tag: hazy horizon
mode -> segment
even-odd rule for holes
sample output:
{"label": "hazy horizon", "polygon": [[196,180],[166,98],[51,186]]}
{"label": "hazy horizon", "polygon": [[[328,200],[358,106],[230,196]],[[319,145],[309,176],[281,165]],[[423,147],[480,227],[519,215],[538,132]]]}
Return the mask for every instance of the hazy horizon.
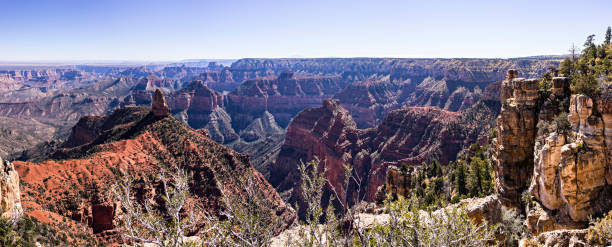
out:
{"label": "hazy horizon", "polygon": [[62,63],[79,61],[92,62],[173,62],[194,59],[285,58],[372,57],[411,58],[509,58],[566,54],[573,43],[579,48],[588,34],[596,34],[595,40],[600,41],[606,27],[611,24],[608,16],[612,6],[610,1],[598,0],[576,3],[572,1],[516,1],[509,3],[482,1],[457,2],[445,1],[418,2],[393,0],[379,1],[318,1],[298,2],[276,1],[161,1],[121,1],[115,0],[93,1],[62,0],[53,2],[28,0],[22,1],[0,0],[5,10],[0,20],[6,38],[0,40],[0,62]]}

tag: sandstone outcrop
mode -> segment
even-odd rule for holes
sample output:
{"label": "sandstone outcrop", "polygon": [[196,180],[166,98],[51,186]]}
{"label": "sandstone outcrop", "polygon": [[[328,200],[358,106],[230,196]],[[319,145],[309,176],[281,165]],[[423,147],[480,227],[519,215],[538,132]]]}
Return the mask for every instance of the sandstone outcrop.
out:
{"label": "sandstone outcrop", "polygon": [[528,182],[533,171],[533,147],[536,135],[538,90],[539,81],[534,79],[514,78],[516,72],[512,70],[508,72],[508,79],[502,82],[500,95],[502,103],[501,112],[497,120],[497,139],[495,143],[496,149],[494,164],[494,168],[498,177],[496,185],[496,190],[504,204],[516,206],[520,204],[520,194],[529,186]]}
{"label": "sandstone outcrop", "polygon": [[21,203],[20,186],[20,180],[19,176],[12,163],[4,160],[0,157],[0,198],[1,214],[0,216],[5,218],[18,217],[22,214],[23,210]]}
{"label": "sandstone outcrop", "polygon": [[603,120],[604,134],[604,142],[606,146],[605,153],[607,166],[606,177],[606,181],[608,185],[612,185],[612,85],[609,84],[601,90],[601,94],[599,99],[596,103],[597,107],[597,111],[601,114],[601,119]]}
{"label": "sandstone outcrop", "polygon": [[590,215],[601,213],[607,209],[606,205],[612,205],[612,201],[603,195],[610,192],[610,184],[605,180],[608,166],[606,156],[610,148],[605,141],[605,131],[603,118],[594,114],[597,110],[592,99],[584,95],[572,95],[570,99],[569,114],[567,118],[570,124],[569,129],[564,133],[552,132],[543,134],[545,139],[536,145],[535,173],[531,191],[547,210],[558,210],[563,214],[568,214],[573,221],[580,222],[586,221]]}
{"label": "sandstone outcrop", "polygon": [[486,197],[480,198],[470,198],[461,200],[458,204],[453,204],[451,207],[463,206],[473,223],[480,224],[486,222],[491,225],[499,223],[502,221],[502,205],[500,201],[496,195],[491,195]]}
{"label": "sandstone outcrop", "polygon": [[[522,205],[526,207],[528,227],[533,234],[562,229],[572,229],[584,227],[589,217],[607,212],[612,205],[612,200],[606,196],[612,193],[612,186],[608,180],[609,172],[609,155],[611,148],[608,141],[610,110],[610,95],[609,86],[604,86],[596,100],[581,94],[569,95],[569,83],[566,77],[553,77],[551,83],[552,87],[548,93],[537,92],[539,80],[529,80],[518,78],[515,71],[509,71],[507,80],[503,81],[500,96],[502,103],[502,112],[497,121],[497,137],[494,141],[496,147],[494,159],[495,170],[497,178],[496,191],[504,204],[517,207]],[[525,197],[534,197],[533,203]]]}

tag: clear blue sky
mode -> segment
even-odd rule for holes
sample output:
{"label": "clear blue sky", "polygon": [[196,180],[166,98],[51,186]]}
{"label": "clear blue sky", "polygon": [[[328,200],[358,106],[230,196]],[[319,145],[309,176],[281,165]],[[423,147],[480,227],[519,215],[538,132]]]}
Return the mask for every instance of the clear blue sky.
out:
{"label": "clear blue sky", "polygon": [[372,1],[350,0],[309,0],[295,1],[241,0],[199,1],[177,0],[170,1],[152,0],[133,1],[125,0],[0,0],[0,61],[99,60],[174,60],[204,58],[283,57],[492,57],[511,57],[566,53],[571,44],[581,45],[588,34],[594,33],[599,43],[607,25],[612,25],[612,0],[579,1],[573,0],[539,1],[535,0],[477,1],[462,0],[434,1],[382,0]]}

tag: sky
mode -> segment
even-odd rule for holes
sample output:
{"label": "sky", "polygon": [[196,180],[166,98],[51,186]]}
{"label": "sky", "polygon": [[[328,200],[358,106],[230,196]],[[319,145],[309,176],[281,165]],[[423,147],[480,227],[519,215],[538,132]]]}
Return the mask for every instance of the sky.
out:
{"label": "sky", "polygon": [[0,61],[174,61],[186,59],[233,59],[249,57],[428,57],[444,58],[463,57],[516,57],[538,55],[566,54],[573,43],[580,47],[588,34],[596,34],[595,41],[600,42],[607,26],[612,25],[612,0],[577,1],[557,0],[553,1],[521,0],[492,1],[450,0],[446,1],[376,0],[303,0],[299,1],[277,0],[171,0],[0,0]]}

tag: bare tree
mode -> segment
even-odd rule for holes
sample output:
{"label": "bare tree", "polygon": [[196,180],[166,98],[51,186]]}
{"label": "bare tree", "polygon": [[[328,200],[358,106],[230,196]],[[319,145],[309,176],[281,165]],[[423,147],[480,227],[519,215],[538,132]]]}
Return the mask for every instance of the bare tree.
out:
{"label": "bare tree", "polygon": [[221,218],[209,215],[206,217],[208,226],[204,234],[203,244],[214,246],[252,246],[257,247],[270,246],[271,240],[282,226],[282,220],[272,211],[275,207],[272,202],[268,200],[264,200],[265,196],[257,188],[253,179],[256,178],[251,171],[241,182],[238,187],[244,189],[245,197],[231,196],[223,197],[224,208],[220,213]]}
{"label": "bare tree", "polygon": [[578,48],[572,43],[572,45],[570,49],[569,48],[570,55],[571,53],[572,62],[575,62],[577,58],[577,55],[576,54],[580,52]]}
{"label": "bare tree", "polygon": [[112,187],[112,192],[116,200],[121,203],[122,213],[119,217],[120,227],[122,236],[126,242],[133,242],[137,244],[147,243],[162,247],[172,247],[183,246],[188,243],[185,239],[185,234],[196,227],[196,218],[194,214],[196,210],[191,210],[186,217],[183,217],[182,212],[190,195],[189,192],[189,183],[190,177],[185,170],[175,169],[171,171],[163,170],[157,177],[163,191],[161,191],[161,198],[163,202],[163,208],[155,203],[155,200],[150,199],[146,199],[141,202],[135,199],[134,182],[134,177],[130,176],[127,172],[122,171],[122,175]]}

